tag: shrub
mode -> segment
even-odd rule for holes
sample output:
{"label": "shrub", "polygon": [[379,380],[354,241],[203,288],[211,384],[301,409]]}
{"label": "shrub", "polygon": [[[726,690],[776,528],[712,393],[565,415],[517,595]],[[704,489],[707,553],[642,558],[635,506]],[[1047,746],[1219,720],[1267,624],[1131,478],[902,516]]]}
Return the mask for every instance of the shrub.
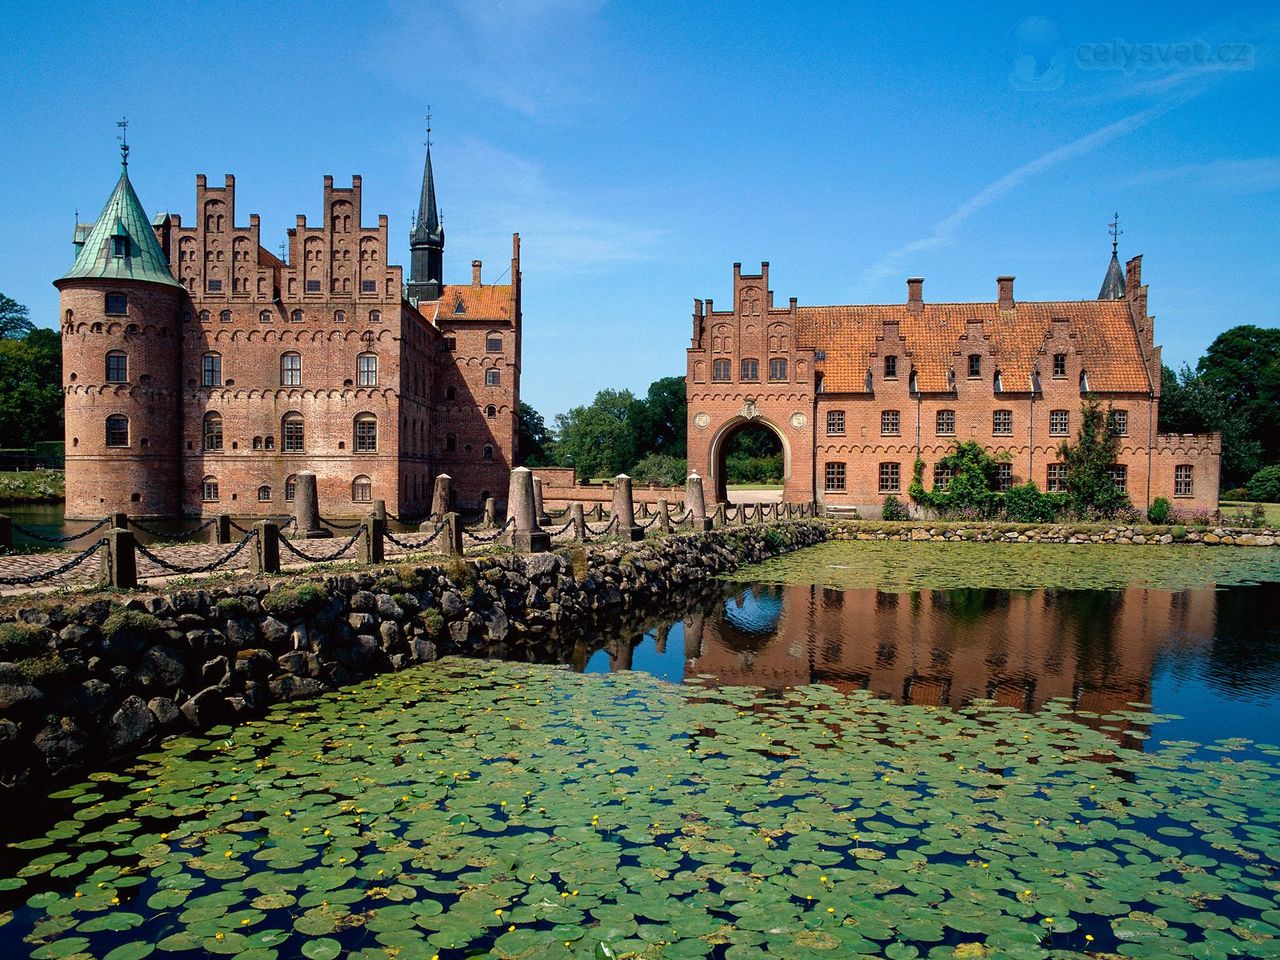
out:
{"label": "shrub", "polygon": [[317,585],[310,583],[301,583],[293,586],[279,586],[269,592],[262,601],[263,607],[270,613],[283,619],[298,618],[323,601],[326,593]]}
{"label": "shrub", "polygon": [[1010,489],[1003,495],[1003,505],[1006,519],[1012,522],[1023,523],[1040,523],[1053,521],[1062,510],[1063,502],[1061,495],[1043,493],[1033,480]]}
{"label": "shrub", "polygon": [[34,657],[18,660],[16,665],[25,680],[35,685],[55,683],[68,677],[71,672],[71,666],[56,653],[51,656],[44,656]]}
{"label": "shrub", "polygon": [[1248,499],[1261,502],[1280,502],[1280,465],[1271,465],[1258,470],[1247,483]]}
{"label": "shrub", "polygon": [[0,623],[0,661],[16,661],[46,653],[50,634],[45,628],[21,622]]}
{"label": "shrub", "polygon": [[661,486],[679,486],[684,484],[687,476],[687,460],[664,454],[650,454],[634,465],[630,471],[631,479],[637,484],[655,483]]}
{"label": "shrub", "polygon": [[232,619],[246,615],[246,609],[242,599],[238,597],[223,597],[216,601],[215,607],[219,616],[224,619]]}
{"label": "shrub", "polygon": [[940,516],[958,519],[987,519],[999,512],[1002,496],[996,491],[998,466],[1007,456],[993,457],[974,441],[957,443],[952,451],[938,460],[936,467],[950,471],[950,478],[944,487],[926,491],[923,482],[924,462],[918,459],[914,462],[912,479],[907,492],[912,500],[937,512]]}
{"label": "shrub", "polygon": [[1082,405],[1081,425],[1074,444],[1064,440],[1058,451],[1059,458],[1065,464],[1068,498],[1073,514],[1083,518],[1110,519],[1131,505],[1127,493],[1111,480],[1110,469],[1119,459],[1120,439],[1107,426],[1109,410],[1104,410],[1097,400],[1091,398]]}
{"label": "shrub", "polygon": [[444,629],[444,618],[439,609],[433,608],[422,610],[420,617],[424,628],[430,635],[437,635]]}
{"label": "shrub", "polygon": [[1148,510],[1147,517],[1150,523],[1157,525],[1162,525],[1167,524],[1172,512],[1172,508],[1169,500],[1163,497],[1156,497]]}
{"label": "shrub", "polygon": [[110,641],[125,635],[142,635],[157,632],[161,629],[161,621],[153,615],[142,611],[117,608],[108,615],[101,628],[103,637]]}
{"label": "shrub", "polygon": [[1249,490],[1245,487],[1237,487],[1223,491],[1220,497],[1221,500],[1233,502],[1246,501],[1251,500]]}
{"label": "shrub", "polygon": [[905,505],[894,495],[890,494],[885,498],[882,511],[882,516],[884,520],[895,521],[905,520],[909,519],[909,514]]}

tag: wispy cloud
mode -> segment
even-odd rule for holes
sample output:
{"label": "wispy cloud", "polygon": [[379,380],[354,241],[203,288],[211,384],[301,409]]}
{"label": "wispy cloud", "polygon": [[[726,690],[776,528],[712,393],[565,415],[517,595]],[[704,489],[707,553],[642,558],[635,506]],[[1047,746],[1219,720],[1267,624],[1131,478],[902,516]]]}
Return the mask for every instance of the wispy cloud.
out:
{"label": "wispy cloud", "polygon": [[1221,159],[1205,162],[1149,169],[1119,182],[1121,187],[1135,187],[1182,181],[1196,181],[1197,186],[1244,193],[1263,193],[1280,190],[1280,155],[1244,159]]}
{"label": "wispy cloud", "polygon": [[1170,99],[1109,124],[1064,145],[1053,149],[997,179],[966,200],[945,217],[936,223],[930,234],[891,251],[863,272],[861,280],[866,283],[878,282],[901,272],[902,265],[914,254],[952,243],[960,229],[970,218],[1042,172],[1065,162],[1085,155],[1149,123],[1191,98],[1185,95]]}

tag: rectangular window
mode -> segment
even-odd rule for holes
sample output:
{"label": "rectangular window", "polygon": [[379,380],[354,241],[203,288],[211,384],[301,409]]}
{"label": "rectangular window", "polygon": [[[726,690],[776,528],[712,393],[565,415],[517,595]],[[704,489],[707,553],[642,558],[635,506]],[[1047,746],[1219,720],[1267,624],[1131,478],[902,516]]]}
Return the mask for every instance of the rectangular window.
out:
{"label": "rectangular window", "polygon": [[998,463],[996,467],[996,490],[1003,492],[1012,488],[1013,484],[1012,465],[1009,463]]}
{"label": "rectangular window", "polygon": [[1066,374],[1066,354],[1055,354],[1053,358],[1053,372],[1052,374],[1054,378],[1065,378]]}
{"label": "rectangular window", "polygon": [[826,491],[844,491],[846,487],[846,464],[841,462],[826,463],[824,470],[824,485]]}
{"label": "rectangular window", "polygon": [[285,386],[301,386],[301,379],[302,359],[299,353],[286,353],[282,358],[281,384]]}
{"label": "rectangular window", "polygon": [[122,415],[114,415],[107,417],[105,425],[105,446],[110,447],[129,447],[129,439],[128,418]]}
{"label": "rectangular window", "polygon": [[489,368],[485,370],[485,385],[491,387],[499,386],[501,382],[501,372],[496,368]]}
{"label": "rectangular window", "polygon": [[1013,432],[1013,418],[1012,411],[1008,410],[997,410],[993,412],[992,431],[993,435],[1000,436],[1011,436]]}
{"label": "rectangular window", "polygon": [[712,371],[712,382],[729,382],[730,378],[730,361],[727,359],[718,359],[713,360]]}
{"label": "rectangular window", "polygon": [[113,352],[107,353],[106,362],[106,377],[108,383],[123,383],[127,381],[127,357],[123,352]]}
{"label": "rectangular window", "polygon": [[108,315],[127,315],[128,298],[126,294],[112,294],[108,293],[105,298],[105,313]]}
{"label": "rectangular window", "polygon": [[202,362],[202,385],[206,387],[222,385],[222,359],[220,355],[211,353],[203,355]]}
{"label": "rectangular window", "polygon": [[1175,497],[1193,497],[1193,467],[1189,465],[1175,465],[1174,490]]}
{"label": "rectangular window", "polygon": [[1051,410],[1049,417],[1049,435],[1054,436],[1067,436],[1069,433],[1069,411],[1065,410]]}
{"label": "rectangular window", "polygon": [[365,387],[372,387],[377,385],[378,379],[378,363],[376,354],[360,354],[358,358],[358,386]]}
{"label": "rectangular window", "polygon": [[896,410],[884,410],[881,415],[881,432],[883,436],[896,436],[900,435],[900,412]]}
{"label": "rectangular window", "polygon": [[782,358],[775,358],[769,360],[769,379],[772,381],[785,381],[787,378],[787,371],[788,363],[786,359]]}
{"label": "rectangular window", "polygon": [[938,492],[945,491],[953,475],[953,471],[950,467],[939,464],[935,464],[933,472],[933,490]]}
{"label": "rectangular window", "polygon": [[833,410],[827,412],[827,435],[832,436],[843,436],[845,433],[845,412],[842,410]]}
{"label": "rectangular window", "polygon": [[499,354],[503,352],[503,342],[502,337],[497,336],[486,337],[486,352]]}
{"label": "rectangular window", "polygon": [[211,278],[207,280],[207,290],[210,292],[221,292],[223,288],[223,281],[220,279],[215,279]]}
{"label": "rectangular window", "polygon": [[741,375],[740,379],[745,382],[753,382],[759,380],[759,369],[758,360],[754,359],[743,359],[741,362]]}
{"label": "rectangular window", "polygon": [[352,498],[354,502],[366,503],[372,501],[372,487],[371,480],[366,477],[359,477],[353,482],[352,491]]}
{"label": "rectangular window", "polygon": [[377,448],[377,421],[372,418],[357,420],[355,427],[355,448],[357,452],[375,452]]}
{"label": "rectangular window", "polygon": [[309,279],[305,281],[305,291],[308,293],[317,293],[321,292],[321,281]]}
{"label": "rectangular window", "polygon": [[955,432],[955,410],[939,410],[936,414],[936,435],[941,436],[954,436]]}
{"label": "rectangular window", "polygon": [[880,463],[879,468],[879,492],[884,493],[897,492],[900,488],[900,465],[895,462],[892,463]]}
{"label": "rectangular window", "polygon": [[1046,491],[1052,493],[1060,493],[1066,491],[1066,465],[1061,463],[1047,464]]}
{"label": "rectangular window", "polygon": [[967,374],[969,378],[979,378],[981,375],[981,356],[978,354],[970,354],[968,357],[968,372]]}
{"label": "rectangular window", "polygon": [[1128,426],[1127,411],[1114,409],[1109,411],[1108,418],[1108,422],[1109,432],[1115,436],[1126,436],[1128,433]]}
{"label": "rectangular window", "polygon": [[211,502],[216,502],[219,498],[219,488],[217,480],[211,479],[206,479],[202,485],[202,497],[204,501]]}
{"label": "rectangular window", "polygon": [[361,293],[377,293],[377,282],[374,280],[361,280]]}
{"label": "rectangular window", "polygon": [[897,356],[892,355],[884,357],[884,377],[886,380],[897,379]]}
{"label": "rectangular window", "polygon": [[1122,464],[1111,464],[1107,470],[1108,474],[1112,482],[1118,490],[1124,491],[1127,486],[1127,466]]}
{"label": "rectangular window", "polygon": [[444,350],[451,351],[456,350],[456,337],[450,336],[443,337],[442,345]]}
{"label": "rectangular window", "polygon": [[304,423],[300,416],[284,421],[282,433],[282,449],[286,452],[301,452],[304,448]]}

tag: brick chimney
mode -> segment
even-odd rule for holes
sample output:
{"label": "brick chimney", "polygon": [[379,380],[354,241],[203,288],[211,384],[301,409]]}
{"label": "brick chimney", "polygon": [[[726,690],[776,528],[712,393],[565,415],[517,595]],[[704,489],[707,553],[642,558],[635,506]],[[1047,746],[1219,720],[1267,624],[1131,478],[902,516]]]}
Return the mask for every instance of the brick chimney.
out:
{"label": "brick chimney", "polygon": [[1014,308],[1013,285],[1015,277],[1011,276],[997,276],[998,292],[998,308],[1004,310],[1010,310]]}
{"label": "brick chimney", "polygon": [[472,285],[480,285],[482,281],[482,261],[478,259],[472,261],[471,265],[472,269]]}
{"label": "brick chimney", "polygon": [[913,313],[920,313],[923,309],[922,291],[923,277],[912,277],[907,279],[908,298],[907,299],[907,311]]}

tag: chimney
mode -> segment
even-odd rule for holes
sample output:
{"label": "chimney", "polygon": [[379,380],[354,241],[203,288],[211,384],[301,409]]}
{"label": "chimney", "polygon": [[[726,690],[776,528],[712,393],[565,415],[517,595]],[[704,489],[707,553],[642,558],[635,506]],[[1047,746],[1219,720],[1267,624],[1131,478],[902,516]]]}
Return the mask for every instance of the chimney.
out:
{"label": "chimney", "polygon": [[482,261],[477,259],[472,261],[471,265],[472,269],[472,284],[477,285],[481,284],[482,268]]}
{"label": "chimney", "polygon": [[920,313],[923,309],[922,291],[923,277],[912,277],[907,279],[908,298],[907,299],[907,311],[913,313]]}
{"label": "chimney", "polygon": [[997,276],[998,290],[998,305],[999,309],[1006,310],[1014,309],[1013,286],[1014,280],[1014,276]]}

